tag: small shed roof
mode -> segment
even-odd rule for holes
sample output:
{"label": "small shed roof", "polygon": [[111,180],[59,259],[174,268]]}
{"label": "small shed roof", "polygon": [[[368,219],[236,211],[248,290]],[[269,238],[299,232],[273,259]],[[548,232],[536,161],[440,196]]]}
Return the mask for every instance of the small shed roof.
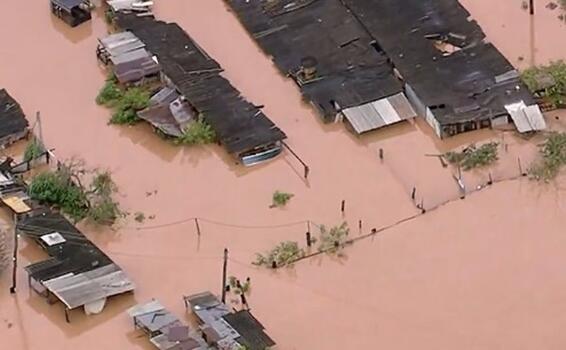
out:
{"label": "small shed roof", "polygon": [[357,133],[359,134],[376,129],[415,117],[416,113],[403,93],[401,93],[379,100],[371,102],[358,106],[345,109],[342,112]]}
{"label": "small shed roof", "polygon": [[110,7],[115,11],[149,11],[154,1],[135,0],[108,0],[107,2]]}
{"label": "small shed roof", "polygon": [[85,1],[83,0],[51,0],[54,4],[60,7],[64,10],[70,13],[72,9],[80,5]]}
{"label": "small shed roof", "polygon": [[546,129],[546,123],[544,119],[543,115],[538,105],[526,106],[524,102],[520,102],[514,104],[505,106],[511,117],[519,133],[523,133],[542,130]]}
{"label": "small shed roof", "polygon": [[43,282],[43,285],[71,310],[95,301],[103,300],[110,296],[120,294],[134,289],[134,285],[125,274],[125,273],[114,264],[110,264],[99,268],[76,275],[71,273]]}

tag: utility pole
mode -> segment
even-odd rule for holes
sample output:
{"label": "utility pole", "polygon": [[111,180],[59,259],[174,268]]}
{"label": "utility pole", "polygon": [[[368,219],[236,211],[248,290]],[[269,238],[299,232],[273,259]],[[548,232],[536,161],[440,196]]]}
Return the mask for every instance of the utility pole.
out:
{"label": "utility pole", "polygon": [[221,297],[222,303],[225,303],[226,295],[226,283],[227,275],[226,277],[227,271],[228,249],[225,248],[224,251],[223,266],[222,285],[222,299]]}
{"label": "utility pole", "polygon": [[16,282],[17,266],[18,244],[17,224],[17,220],[15,214],[14,216],[14,243],[12,261],[13,261],[12,270],[12,285],[10,288],[10,293],[12,294],[16,293]]}

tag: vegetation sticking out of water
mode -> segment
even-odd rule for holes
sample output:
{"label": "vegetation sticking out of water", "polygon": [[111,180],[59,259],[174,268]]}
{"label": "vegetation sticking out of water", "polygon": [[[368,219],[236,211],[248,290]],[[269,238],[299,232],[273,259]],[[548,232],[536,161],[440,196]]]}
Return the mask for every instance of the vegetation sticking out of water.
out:
{"label": "vegetation sticking out of water", "polygon": [[146,108],[149,106],[150,92],[146,86],[124,88],[120,87],[117,80],[114,75],[110,75],[96,98],[97,104],[113,109],[113,113],[110,120],[110,124],[129,125],[135,124],[140,120],[137,116],[137,112]]}
{"label": "vegetation sticking out of water", "polygon": [[[256,261],[252,263],[255,265],[269,267],[279,267],[291,265],[298,260],[306,256],[304,249],[300,248],[298,243],[293,241],[285,241],[280,243],[271,250],[265,254],[256,253]],[[320,236],[318,240],[315,236],[311,238],[311,244],[319,243],[317,249],[319,253],[340,254],[341,249],[348,243],[349,227],[345,221],[341,225],[332,227],[328,230],[324,225],[320,226]]]}
{"label": "vegetation sticking out of water", "polygon": [[237,295],[242,295],[240,294],[248,295],[251,289],[251,283],[249,279],[248,279],[243,283],[242,283],[234,276],[230,276],[228,279],[229,283],[227,284],[229,285],[232,292]]}
{"label": "vegetation sticking out of water", "polygon": [[273,194],[272,199],[272,203],[271,207],[284,207],[290,200],[294,195],[290,193],[283,192],[276,190]]}
{"label": "vegetation sticking out of water", "polygon": [[210,125],[204,121],[205,120],[201,117],[197,120],[192,122],[187,126],[183,132],[183,135],[175,140],[175,144],[188,145],[199,145],[213,143],[216,141],[216,135],[214,131]]}
{"label": "vegetation sticking out of water", "polygon": [[319,252],[324,252],[332,254],[337,253],[345,244],[349,234],[349,229],[347,223],[343,222],[340,226],[334,226],[328,230],[323,224],[320,228],[320,237],[318,249]]}
{"label": "vegetation sticking out of water", "polygon": [[109,24],[109,25],[113,23],[115,18],[116,17],[114,12],[110,9],[107,9],[105,12],[104,17],[107,24]]}
{"label": "vegetation sticking out of water", "polygon": [[108,171],[92,170],[86,169],[83,161],[72,159],[61,165],[58,170],[49,170],[36,175],[31,181],[29,188],[31,198],[59,208],[76,222],[87,218],[98,224],[113,224],[123,214],[117,202],[112,198],[117,192],[117,187]]}
{"label": "vegetation sticking out of water", "polygon": [[556,109],[566,105],[566,64],[563,60],[559,60],[546,65],[540,65],[526,69],[521,75],[522,79],[532,93],[541,93],[541,97],[545,97]]}
{"label": "vegetation sticking out of water", "polygon": [[529,170],[529,174],[532,179],[548,182],[556,177],[560,171],[560,170],[566,163],[566,133],[562,132],[554,132],[549,134],[549,135],[540,147],[540,158],[533,164]]}
{"label": "vegetation sticking out of water", "polygon": [[449,163],[459,166],[465,171],[480,167],[488,166],[498,160],[498,142],[490,142],[477,147],[473,144],[467,147],[460,152],[452,151],[448,152],[443,155]]}
{"label": "vegetation sticking out of water", "polygon": [[285,241],[280,243],[268,252],[264,254],[258,253],[256,255],[256,260],[252,264],[260,266],[272,267],[274,262],[276,265],[274,266],[279,267],[289,265],[300,258],[304,257],[305,253],[303,249],[299,247],[299,243],[292,241]]}
{"label": "vegetation sticking out of water", "polygon": [[31,161],[37,158],[44,152],[44,148],[40,141],[36,138],[34,137],[32,141],[28,143],[25,149],[23,159],[26,163],[27,162]]}

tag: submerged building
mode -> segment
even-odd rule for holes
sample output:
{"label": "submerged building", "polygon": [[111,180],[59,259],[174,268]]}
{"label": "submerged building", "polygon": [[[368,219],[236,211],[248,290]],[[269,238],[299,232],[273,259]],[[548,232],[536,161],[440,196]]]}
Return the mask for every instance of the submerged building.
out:
{"label": "submerged building", "polygon": [[51,11],[55,16],[59,18],[72,27],[77,26],[91,19],[91,9],[92,5],[89,0],[50,0]]}
{"label": "submerged building", "polygon": [[17,101],[4,89],[0,89],[0,147],[4,147],[27,136],[29,131],[28,128],[29,124],[21,107]]}
{"label": "submerged building", "polygon": [[342,0],[348,8],[387,54],[400,74],[407,95],[420,116],[424,117],[439,137],[446,137],[467,131],[514,122],[519,132],[542,131],[546,126],[543,116],[534,98],[520,79],[519,73],[493,44],[489,43],[484,32],[466,9],[456,0]]}
{"label": "submerged building", "polygon": [[[135,14],[118,12],[114,23],[121,29],[132,33],[144,46],[154,61],[159,63],[162,83],[177,93],[174,100],[169,100],[163,96],[154,99],[149,109],[142,112],[140,116],[168,135],[177,136],[182,130],[183,124],[190,118],[201,118],[212,127],[224,148],[244,165],[253,165],[274,158],[282,152],[282,141],[287,137],[259,108],[243,98],[240,92],[220,75],[223,70],[217,62],[212,58],[180,27],[176,24],[156,20],[150,16],[139,16]],[[175,96],[166,89],[165,93],[169,96]]]}
{"label": "submerged building", "polygon": [[497,126],[513,121],[520,132],[538,131],[546,127],[543,116],[533,97],[521,81],[518,73],[505,57],[489,42],[479,26],[457,0],[226,0],[253,37],[283,73],[292,76],[301,88],[304,95],[328,121],[347,119],[358,134],[411,117],[417,114],[425,119],[439,137],[443,138],[474,129]]}
{"label": "submerged building", "polygon": [[184,297],[185,307],[195,315],[199,324],[204,339],[208,345],[215,349],[226,350],[237,350],[241,349],[256,350],[266,350],[275,349],[276,343],[265,333],[264,326],[247,310],[241,310],[232,312],[228,306],[220,301],[217,297],[210,292],[204,292]]}
{"label": "submerged building", "polygon": [[305,99],[312,104],[326,122],[347,121],[355,132],[359,134],[417,116],[403,93],[403,85],[395,74],[394,68],[389,59],[375,44],[374,40],[357,20],[339,0],[251,1],[227,0],[243,24],[266,53],[272,57],[274,63],[283,74],[291,76],[300,88]]}

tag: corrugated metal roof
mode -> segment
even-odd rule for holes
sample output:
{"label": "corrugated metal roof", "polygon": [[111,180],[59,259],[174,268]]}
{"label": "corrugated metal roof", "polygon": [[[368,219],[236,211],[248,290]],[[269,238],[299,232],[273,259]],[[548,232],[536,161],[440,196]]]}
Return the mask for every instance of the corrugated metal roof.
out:
{"label": "corrugated metal roof", "polygon": [[415,117],[416,113],[403,93],[400,93],[381,100],[370,102],[363,105],[342,110],[343,114],[353,127],[356,133],[360,134]]}
{"label": "corrugated metal roof", "polygon": [[526,106],[524,102],[521,102],[505,106],[511,117],[519,133],[523,133],[527,132],[538,131],[546,129],[546,123],[543,116],[541,111],[538,105]]}

